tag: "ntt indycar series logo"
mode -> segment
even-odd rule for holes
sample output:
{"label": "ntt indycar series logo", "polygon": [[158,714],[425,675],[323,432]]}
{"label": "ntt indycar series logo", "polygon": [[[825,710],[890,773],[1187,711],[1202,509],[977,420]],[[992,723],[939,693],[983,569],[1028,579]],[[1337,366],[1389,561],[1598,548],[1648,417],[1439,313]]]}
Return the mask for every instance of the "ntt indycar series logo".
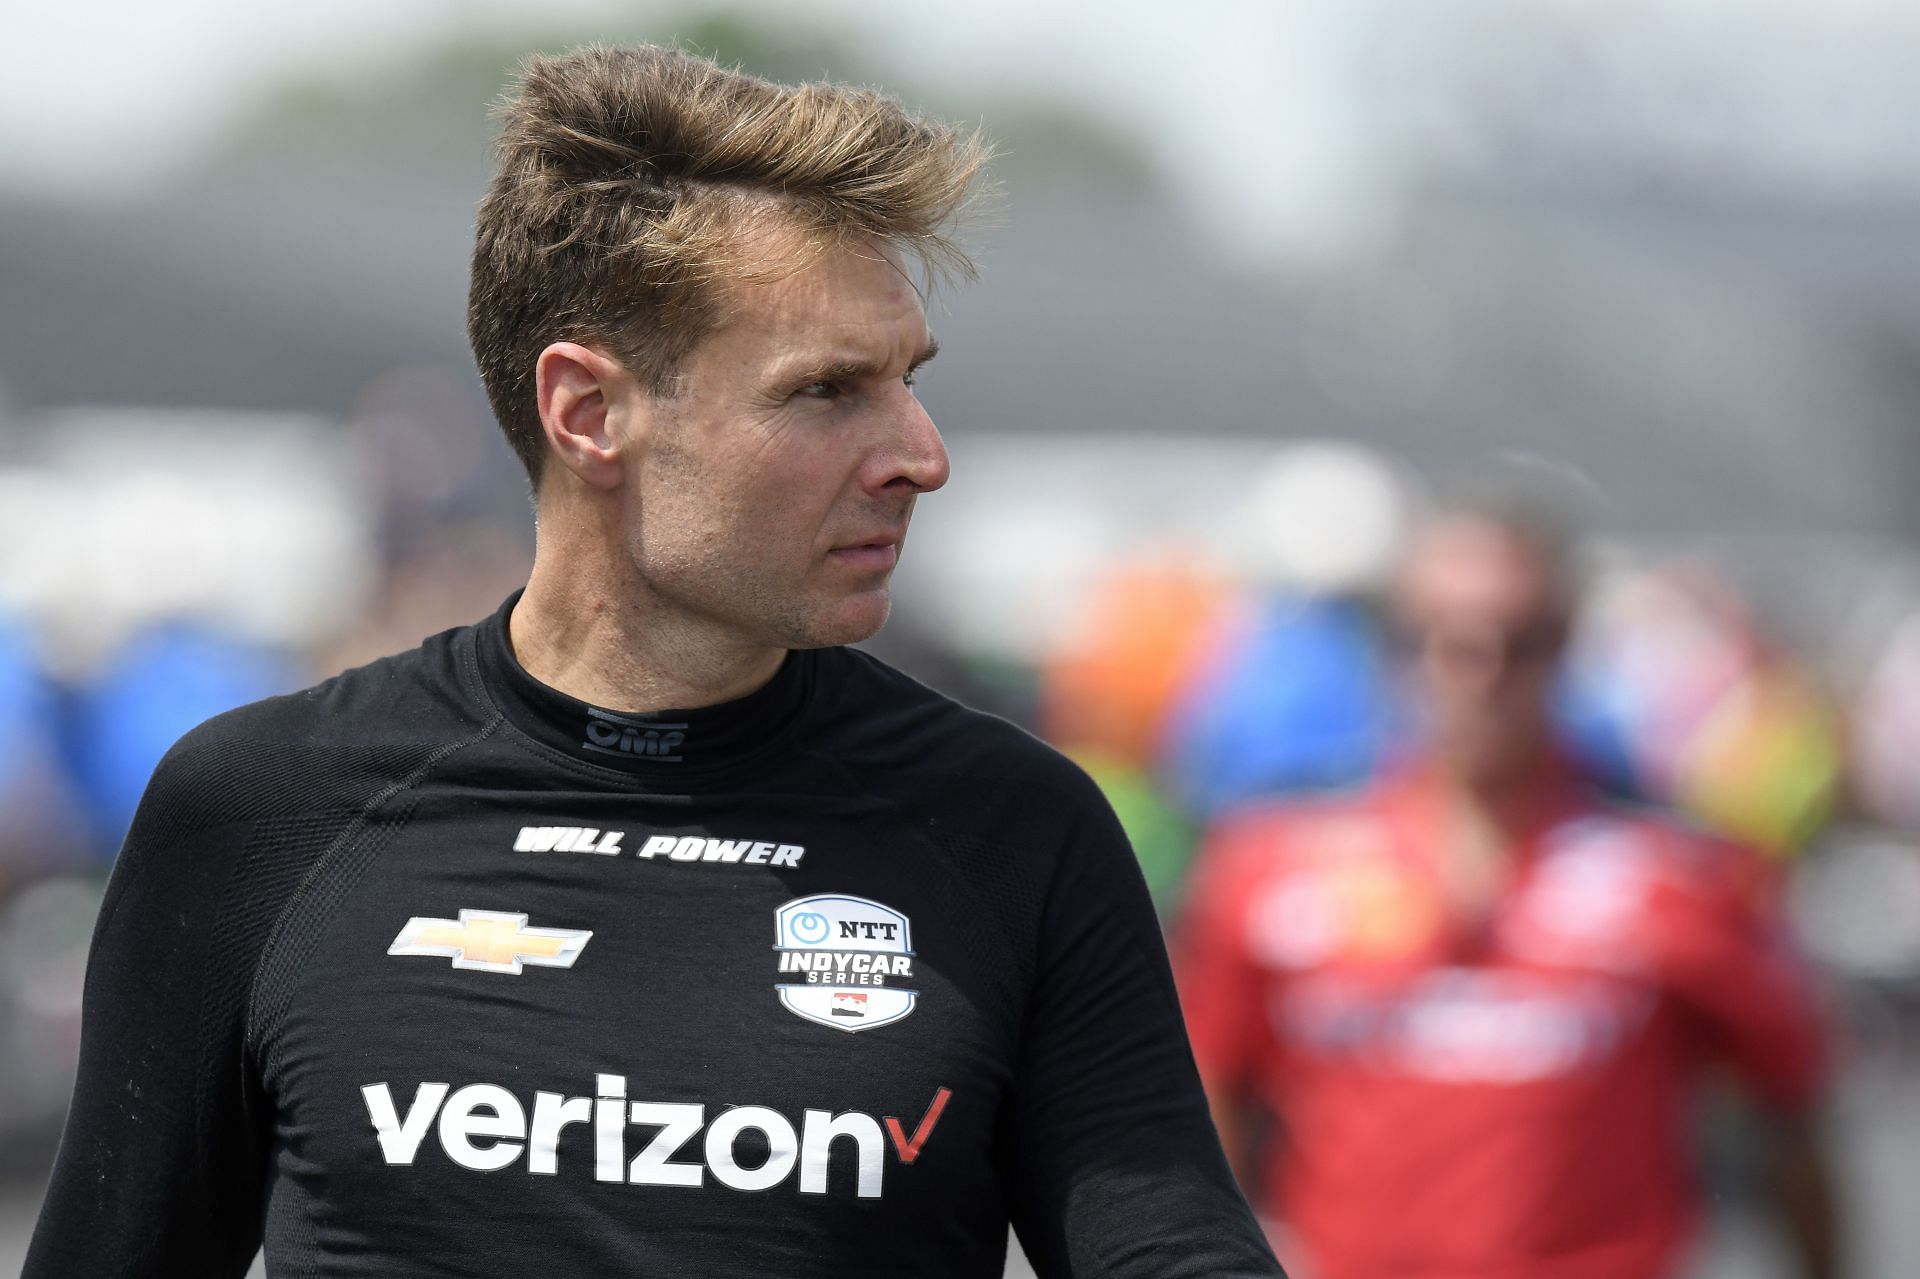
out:
{"label": "ntt indycar series logo", "polygon": [[776,910],[777,991],[784,1006],[804,1019],[853,1033],[901,1021],[913,1011],[918,993],[909,986],[913,979],[913,954],[908,916],[878,902],[842,894],[819,894],[787,902]]}

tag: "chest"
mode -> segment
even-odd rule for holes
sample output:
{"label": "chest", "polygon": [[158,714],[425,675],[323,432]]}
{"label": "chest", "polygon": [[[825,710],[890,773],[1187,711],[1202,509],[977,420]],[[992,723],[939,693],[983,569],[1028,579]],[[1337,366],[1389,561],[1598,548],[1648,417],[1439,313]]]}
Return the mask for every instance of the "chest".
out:
{"label": "chest", "polygon": [[982,1176],[997,1099],[1011,1073],[1020,1009],[1017,969],[960,871],[926,847],[883,806],[857,799],[742,794],[706,804],[595,794],[443,788],[355,833],[292,904],[267,969],[256,1043],[285,1147],[302,1167],[363,1169],[375,1181],[428,1177],[464,1193],[466,1177],[570,1178],[585,1186],[715,1186],[760,1193],[881,1197],[932,1152],[954,1172]]}
{"label": "chest", "polygon": [[1601,1077],[1666,1033],[1664,939],[1671,926],[1655,883],[1626,861],[1555,856],[1535,861],[1513,875],[1483,915],[1461,915],[1445,883],[1405,859],[1380,858],[1296,867],[1260,886],[1245,905],[1245,945],[1267,977],[1266,1008],[1276,1043],[1297,1063],[1445,1084],[1527,1084]]}

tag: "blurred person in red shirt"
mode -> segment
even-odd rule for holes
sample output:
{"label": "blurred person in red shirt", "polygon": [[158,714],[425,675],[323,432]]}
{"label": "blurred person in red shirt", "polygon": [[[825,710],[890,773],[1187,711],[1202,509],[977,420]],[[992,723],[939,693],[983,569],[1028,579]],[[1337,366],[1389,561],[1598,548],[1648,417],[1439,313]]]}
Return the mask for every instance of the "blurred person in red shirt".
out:
{"label": "blurred person in red shirt", "polygon": [[[1762,867],[1751,854],[1650,814],[1610,806],[1587,788],[1557,748],[1551,706],[1557,665],[1570,629],[1575,589],[1564,536],[1543,514],[1506,500],[1460,506],[1433,520],[1415,540],[1393,586],[1393,615],[1423,727],[1416,751],[1382,779],[1352,796],[1242,810],[1211,833],[1176,934],[1176,961],[1193,1044],[1230,1157],[1298,1247],[1288,1263],[1310,1279],[1655,1279],[1681,1267],[1698,1216],[1689,1104],[1714,1071],[1729,1067],[1762,1113],[1783,1225],[1808,1276],[1836,1274],[1827,1175],[1811,1121],[1823,1082],[1822,1034],[1810,983],[1766,906]],[[1256,1150],[1252,1117],[1264,1111],[1274,1121],[1265,1147]]]}

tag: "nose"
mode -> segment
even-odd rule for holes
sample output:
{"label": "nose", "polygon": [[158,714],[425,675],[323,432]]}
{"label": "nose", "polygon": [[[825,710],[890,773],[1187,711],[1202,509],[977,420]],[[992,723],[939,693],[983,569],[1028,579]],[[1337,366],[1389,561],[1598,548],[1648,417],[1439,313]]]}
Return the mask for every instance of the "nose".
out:
{"label": "nose", "polygon": [[950,474],[950,461],[939,431],[917,398],[903,386],[901,399],[889,417],[886,443],[870,457],[870,487],[876,491],[914,493],[936,491],[947,482]]}
{"label": "nose", "polygon": [[1457,628],[1429,633],[1421,637],[1418,668],[1422,682],[1430,694],[1453,704],[1494,702],[1510,682],[1512,667],[1500,645],[1491,637],[1476,630]]}

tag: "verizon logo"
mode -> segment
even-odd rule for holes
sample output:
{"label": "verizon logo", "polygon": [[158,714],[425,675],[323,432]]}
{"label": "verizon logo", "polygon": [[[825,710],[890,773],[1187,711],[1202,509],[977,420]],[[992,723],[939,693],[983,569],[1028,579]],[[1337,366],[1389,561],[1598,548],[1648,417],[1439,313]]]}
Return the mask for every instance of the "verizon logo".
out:
{"label": "verizon logo", "polygon": [[[800,1194],[826,1194],[834,1156],[852,1163],[857,1198],[882,1198],[888,1149],[902,1165],[912,1165],[921,1157],[953,1093],[941,1086],[910,1135],[899,1117],[805,1109],[798,1125],[774,1108],[748,1105],[725,1108],[710,1119],[701,1103],[629,1101],[626,1076],[599,1074],[593,1096],[566,1097],[557,1092],[535,1091],[530,1111],[512,1091],[494,1084],[470,1084],[455,1090],[445,1082],[420,1082],[402,1116],[389,1084],[381,1081],[361,1089],[376,1141],[387,1165],[414,1166],[430,1132],[448,1161],[471,1172],[496,1172],[523,1162],[530,1176],[558,1175],[563,1132],[577,1124],[585,1131],[565,1144],[578,1158],[591,1150],[595,1181],[700,1188],[710,1179],[737,1191],[768,1191],[796,1178]],[[757,1162],[743,1164],[736,1146],[749,1131],[759,1134]],[[636,1147],[627,1139],[631,1127],[649,1130]]]}

